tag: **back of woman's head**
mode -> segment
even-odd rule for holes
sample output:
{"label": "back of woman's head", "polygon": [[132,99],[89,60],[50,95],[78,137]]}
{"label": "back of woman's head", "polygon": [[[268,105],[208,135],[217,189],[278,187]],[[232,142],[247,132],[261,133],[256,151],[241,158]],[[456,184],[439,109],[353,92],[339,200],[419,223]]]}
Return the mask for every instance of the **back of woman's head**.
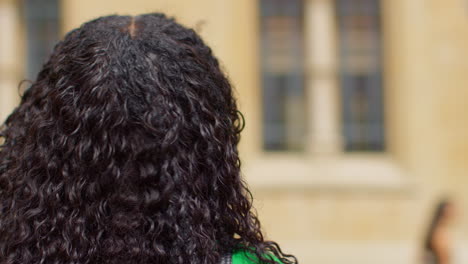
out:
{"label": "back of woman's head", "polygon": [[270,264],[268,254],[277,255],[285,264],[296,261],[282,253],[274,242],[264,241],[257,218],[252,212],[250,194],[240,178],[240,164],[237,149],[242,122],[228,81],[220,69],[218,61],[196,33],[159,14],[148,14],[135,17],[123,16],[108,16],[91,21],[72,31],[58,44],[31,87],[25,91],[20,104],[6,121],[0,133],[4,141],[0,149],[0,264],[57,263],[217,263],[222,255],[233,250],[244,248]]}

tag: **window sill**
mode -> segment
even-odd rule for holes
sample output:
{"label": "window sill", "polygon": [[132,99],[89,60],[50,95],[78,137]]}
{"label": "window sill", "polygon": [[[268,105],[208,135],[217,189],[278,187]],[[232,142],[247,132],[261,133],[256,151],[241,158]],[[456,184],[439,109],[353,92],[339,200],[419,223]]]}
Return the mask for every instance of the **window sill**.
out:
{"label": "window sill", "polygon": [[350,154],[326,157],[312,157],[297,155],[273,154],[268,153],[257,159],[245,163],[243,169],[243,173],[248,184],[253,190],[311,190],[324,191],[328,190],[382,192],[380,191],[401,192],[411,192],[414,188],[416,184],[414,180],[409,177],[403,168],[389,156],[382,154]]}

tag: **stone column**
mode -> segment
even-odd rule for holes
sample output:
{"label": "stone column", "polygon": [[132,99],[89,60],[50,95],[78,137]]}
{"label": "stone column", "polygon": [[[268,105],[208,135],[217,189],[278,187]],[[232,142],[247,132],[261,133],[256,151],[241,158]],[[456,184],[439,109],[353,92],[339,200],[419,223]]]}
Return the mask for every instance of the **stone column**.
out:
{"label": "stone column", "polygon": [[307,88],[309,125],[308,132],[308,152],[315,154],[340,154],[342,147],[342,137],[340,121],[340,105],[337,68],[337,49],[335,17],[334,6],[333,0],[306,0],[305,7],[305,26],[306,50],[307,58],[306,62]]}

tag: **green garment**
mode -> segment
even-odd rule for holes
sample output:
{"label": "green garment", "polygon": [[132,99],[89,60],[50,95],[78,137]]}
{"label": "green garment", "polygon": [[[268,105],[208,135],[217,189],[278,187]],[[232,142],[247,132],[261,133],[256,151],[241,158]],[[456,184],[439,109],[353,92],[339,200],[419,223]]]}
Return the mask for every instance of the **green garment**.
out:
{"label": "green garment", "polygon": [[[234,252],[232,255],[232,264],[262,264],[257,261],[258,259],[255,255],[249,252],[242,250],[241,250]],[[275,256],[271,256],[271,258],[277,262],[278,264],[282,264],[281,263]]]}

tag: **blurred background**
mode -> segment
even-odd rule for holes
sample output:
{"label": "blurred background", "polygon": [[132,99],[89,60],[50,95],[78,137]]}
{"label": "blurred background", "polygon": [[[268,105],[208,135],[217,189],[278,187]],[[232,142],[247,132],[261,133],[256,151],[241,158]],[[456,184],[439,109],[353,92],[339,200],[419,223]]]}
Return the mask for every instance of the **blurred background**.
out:
{"label": "blurred background", "polygon": [[449,197],[457,206],[457,218],[452,237],[457,263],[468,263],[468,116],[468,4],[467,0],[134,0],[0,0],[0,119],[4,120],[18,102],[23,80],[33,80],[54,45],[65,33],[92,18],[115,13],[133,15],[146,12],[164,12],[185,25],[196,29],[213,49],[235,88],[241,110],[245,114],[246,125],[241,142],[243,173],[254,194],[256,207],[268,238],[278,241],[286,252],[295,254],[302,263],[393,263],[419,263],[424,240],[436,205],[442,197]]}

